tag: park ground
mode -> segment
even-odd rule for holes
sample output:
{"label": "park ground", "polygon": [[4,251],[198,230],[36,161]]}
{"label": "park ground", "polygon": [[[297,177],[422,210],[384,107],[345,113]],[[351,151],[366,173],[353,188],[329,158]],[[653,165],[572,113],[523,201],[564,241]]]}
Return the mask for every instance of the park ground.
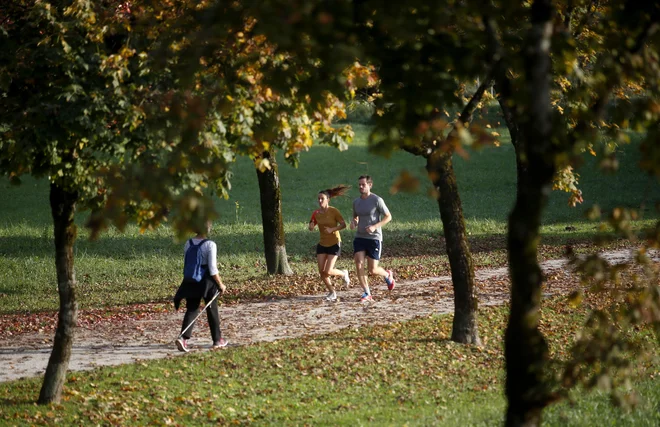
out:
{"label": "park ground", "polygon": [[[230,342],[231,347],[334,332],[341,329],[396,322],[437,314],[447,314],[453,312],[453,294],[449,275],[412,280],[400,280],[394,291],[389,292],[377,283],[372,285],[375,299],[373,303],[359,303],[360,288],[355,282],[338,292],[339,301],[332,303],[324,300],[324,295],[303,295],[257,301],[222,304],[220,309],[223,334]],[[177,313],[169,304],[142,304],[102,310],[83,310],[80,314],[70,367],[71,371],[86,370],[106,365],[114,365],[182,355],[174,346],[174,339],[179,333],[183,310]],[[0,345],[0,363],[8,368],[0,372],[0,382],[41,375],[45,370],[52,346],[56,313],[41,313],[34,315],[3,315]],[[485,306],[506,304],[509,294],[509,282],[507,268],[481,269],[476,273],[480,305]],[[547,279],[544,290],[546,296],[566,295],[579,287],[579,282],[569,270],[565,260],[544,261],[543,266]],[[202,351],[212,346],[204,314],[197,325],[191,344],[194,350]],[[603,253],[611,264],[630,260],[631,252],[628,248]],[[9,326],[22,324],[20,332],[11,332]]]}

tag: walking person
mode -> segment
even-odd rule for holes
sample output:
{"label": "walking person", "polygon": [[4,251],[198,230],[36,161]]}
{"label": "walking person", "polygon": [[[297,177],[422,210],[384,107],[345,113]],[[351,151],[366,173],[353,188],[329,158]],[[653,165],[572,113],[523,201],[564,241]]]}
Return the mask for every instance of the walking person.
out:
{"label": "walking person", "polygon": [[320,237],[316,250],[319,274],[326,287],[329,292],[325,299],[328,301],[336,301],[337,297],[335,289],[329,276],[341,276],[347,287],[350,283],[349,274],[347,270],[339,270],[335,268],[335,264],[341,252],[341,237],[339,231],[346,228],[346,223],[338,209],[329,205],[330,199],[345,194],[350,187],[345,185],[341,185],[336,187],[320,191],[317,196],[317,200],[319,208],[313,213],[307,228],[311,231],[318,225]]}
{"label": "walking person", "polygon": [[352,230],[357,229],[353,243],[354,249],[354,258],[359,282],[363,289],[362,302],[371,301],[372,298],[368,282],[368,274],[383,277],[388,289],[393,290],[395,286],[395,280],[392,270],[386,270],[378,265],[382,254],[382,227],[391,221],[392,217],[390,212],[382,198],[371,192],[373,184],[372,178],[367,175],[361,175],[358,180],[358,188],[361,195],[353,201],[353,217],[350,224]]}
{"label": "walking person", "polygon": [[225,347],[229,342],[221,336],[217,297],[227,290],[220,277],[217,265],[217,244],[208,238],[211,228],[211,222],[207,222],[205,230],[197,233],[195,237],[187,241],[184,247],[184,278],[174,297],[175,310],[178,310],[182,300],[186,298],[186,311],[181,328],[182,334],[176,341],[177,348],[181,351],[188,352],[189,348],[188,340],[190,340],[195,321],[198,315],[202,298],[207,305],[207,317],[213,342],[212,349]]}

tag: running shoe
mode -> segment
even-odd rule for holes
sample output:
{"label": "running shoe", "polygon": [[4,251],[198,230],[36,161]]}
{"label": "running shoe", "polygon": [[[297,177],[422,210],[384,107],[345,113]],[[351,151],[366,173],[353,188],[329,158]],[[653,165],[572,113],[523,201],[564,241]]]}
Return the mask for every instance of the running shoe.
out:
{"label": "running shoe", "polygon": [[189,348],[187,342],[187,340],[181,337],[176,340],[176,345],[179,350],[183,352],[189,352]]}
{"label": "running shoe", "polygon": [[350,279],[348,270],[343,270],[343,278],[344,282],[347,287],[350,285]]}
{"label": "running shoe", "polygon": [[222,338],[221,339],[213,344],[212,349],[216,349],[220,348],[225,347],[228,345],[228,341],[226,339]]}
{"label": "running shoe", "polygon": [[361,296],[360,302],[364,302],[371,301],[373,300],[371,295],[366,293],[363,293],[362,298]]}
{"label": "running shoe", "polygon": [[393,271],[391,270],[387,270],[388,275],[385,279],[385,281],[387,285],[388,290],[393,290],[395,286],[395,280],[393,276]]}
{"label": "running shoe", "polygon": [[328,301],[332,302],[337,300],[337,297],[335,292],[330,292],[325,298],[326,301]]}

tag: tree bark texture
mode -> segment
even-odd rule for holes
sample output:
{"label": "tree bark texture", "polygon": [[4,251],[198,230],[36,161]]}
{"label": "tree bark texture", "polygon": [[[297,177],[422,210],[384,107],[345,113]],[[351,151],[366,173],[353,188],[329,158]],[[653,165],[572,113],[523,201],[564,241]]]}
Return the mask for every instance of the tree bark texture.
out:
{"label": "tree bark texture", "polygon": [[462,207],[452,161],[452,152],[437,150],[427,158],[427,170],[438,193],[438,203],[446,241],[447,252],[451,270],[455,301],[453,324],[451,340],[455,342],[480,345],[481,343],[478,331],[478,321],[477,317],[478,301],[475,284],[473,264],[471,253],[468,242]]}
{"label": "tree bark texture", "polygon": [[508,222],[508,250],[511,281],[511,302],[510,315],[505,337],[506,378],[506,392],[508,403],[506,418],[506,426],[538,426],[541,422],[542,409],[549,403],[549,393],[544,377],[548,355],[547,342],[539,329],[542,273],[537,257],[542,213],[552,186],[552,181],[555,171],[554,150],[552,142],[552,114],[550,100],[551,61],[549,52],[553,10],[550,0],[536,0],[531,8],[532,20],[528,46],[525,52],[527,107],[524,128],[524,146],[528,167],[526,177],[519,185],[516,201]]}
{"label": "tree bark texture", "polygon": [[73,246],[76,238],[76,227],[74,223],[75,208],[78,197],[77,193],[67,191],[55,184],[51,184],[50,191],[50,203],[54,226],[55,258],[56,270],[60,303],[57,326],[52,350],[45,374],[38,402],[40,404],[56,403],[60,401],[70,359],[77,319],[78,307],[76,299],[76,282],[74,268]]}
{"label": "tree bark texture", "polygon": [[264,243],[264,248],[268,274],[276,274],[291,275],[293,272],[288,263],[285,244],[285,236],[282,217],[281,200],[281,194],[279,182],[278,169],[274,153],[268,151],[263,153],[263,157],[269,160],[271,168],[262,172],[257,169],[257,173],[260,192],[260,196]]}

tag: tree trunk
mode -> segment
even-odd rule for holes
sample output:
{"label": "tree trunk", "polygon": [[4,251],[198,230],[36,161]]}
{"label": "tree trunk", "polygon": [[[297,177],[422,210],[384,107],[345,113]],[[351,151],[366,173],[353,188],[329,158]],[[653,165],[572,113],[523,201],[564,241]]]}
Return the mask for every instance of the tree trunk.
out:
{"label": "tree trunk", "polygon": [[54,343],[45,374],[38,402],[41,404],[56,403],[60,400],[70,359],[76,324],[78,307],[76,299],[73,248],[77,233],[74,221],[75,206],[78,198],[77,193],[67,191],[55,184],[51,184],[50,191],[50,203],[54,226],[55,259],[60,305]]}
{"label": "tree trunk", "polygon": [[525,137],[519,121],[512,107],[513,105],[511,83],[506,75],[506,70],[500,67],[495,74],[495,85],[498,91],[498,102],[501,108],[511,139],[515,151],[517,178],[517,193],[519,191],[521,184],[526,178],[528,166],[525,149]]}
{"label": "tree trunk", "polygon": [[257,173],[260,192],[261,209],[264,241],[264,248],[268,274],[280,274],[289,275],[293,274],[288,262],[285,245],[285,236],[282,218],[281,201],[281,194],[279,182],[278,169],[274,153],[269,151],[263,152],[263,157],[269,160],[271,169],[267,169],[262,172],[257,169]]}
{"label": "tree trunk", "polygon": [[438,193],[438,203],[446,241],[447,252],[451,271],[454,290],[455,305],[451,340],[455,342],[480,345],[477,316],[478,300],[476,293],[473,264],[468,242],[462,207],[453,166],[451,152],[438,150],[428,157],[426,168]]}
{"label": "tree trunk", "polygon": [[538,426],[541,422],[542,409],[549,403],[549,392],[544,377],[548,356],[548,347],[543,335],[539,329],[542,276],[542,272],[537,259],[542,212],[552,187],[552,179],[555,172],[554,151],[552,143],[552,123],[550,99],[551,64],[549,51],[552,28],[551,20],[553,13],[551,0],[536,0],[531,8],[532,26],[529,36],[530,45],[525,51],[527,102],[524,145],[528,168],[525,180],[519,183],[516,202],[509,218],[508,231],[508,251],[511,280],[511,304],[509,321],[505,336],[507,414],[506,426]]}
{"label": "tree trunk", "polygon": [[[481,345],[478,329],[478,301],[475,284],[473,263],[468,241],[462,207],[452,161],[453,150],[423,141],[422,145],[417,147],[409,146],[401,147],[412,154],[425,157],[427,161],[426,168],[430,178],[438,194],[437,198],[445,237],[448,257],[451,271],[455,302],[452,335],[451,340],[461,343]],[[493,74],[498,68],[501,62],[497,61],[477,89],[470,100],[464,108],[458,120],[457,126],[466,126],[471,122],[473,114],[487,89],[492,84]],[[446,139],[456,138],[456,125]]]}

